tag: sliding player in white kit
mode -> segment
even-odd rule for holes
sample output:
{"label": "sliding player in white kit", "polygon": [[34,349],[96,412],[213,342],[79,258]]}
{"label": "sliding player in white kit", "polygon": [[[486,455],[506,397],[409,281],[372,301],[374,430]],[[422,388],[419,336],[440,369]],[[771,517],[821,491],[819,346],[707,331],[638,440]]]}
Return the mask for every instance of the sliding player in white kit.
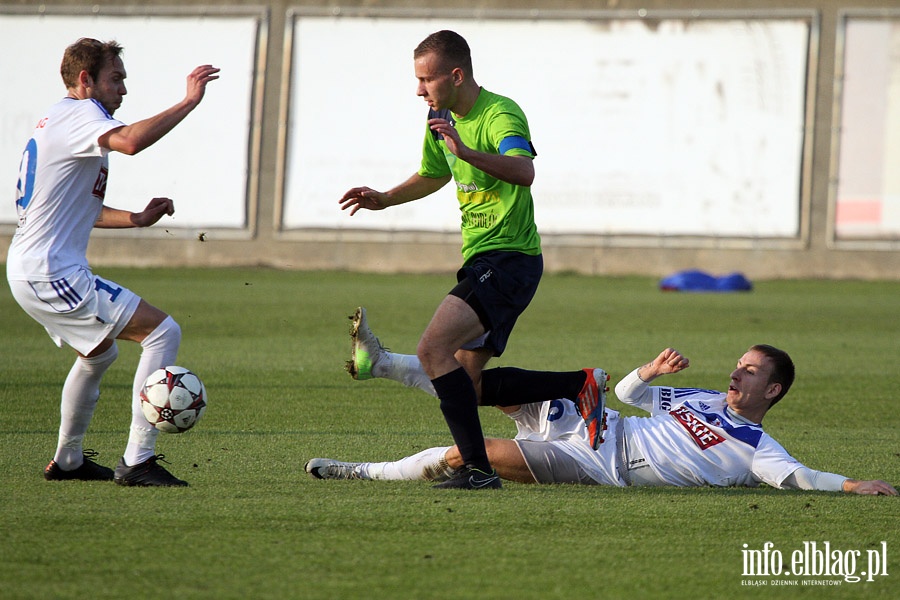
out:
{"label": "sliding player in white kit", "polygon": [[[673,349],[665,349],[651,362],[634,370],[615,386],[620,401],[650,412],[650,417],[621,417],[617,411],[606,409],[607,427],[604,442],[594,451],[589,441],[584,421],[572,401],[563,399],[502,409],[515,421],[518,431],[515,439],[488,439],[486,447],[492,464],[504,479],[526,483],[571,483],[620,486],[758,486],[761,482],[777,488],[897,495],[897,490],[881,480],[862,481],[806,468],[763,430],[760,424],[767,411],[785,395],[793,382],[795,367],[787,354],[771,346],[757,345],[746,351],[731,374],[728,392],[648,385],[660,375],[676,373],[690,366],[688,359]],[[309,460],[306,471],[318,479],[440,480],[449,477],[462,463],[455,446],[428,449],[397,461],[352,463],[322,458]],[[407,384],[417,379],[415,361],[386,351],[370,332],[364,332],[365,355],[395,365],[381,373]]]}
{"label": "sliding player in white kit", "polygon": [[[142,415],[138,393],[143,382],[152,371],[174,363],[181,340],[181,329],[171,317],[143,300],[128,289],[92,274],[85,255],[92,228],[148,227],[175,210],[169,198],[153,198],[142,212],[134,213],[109,207],[104,204],[110,151],[133,155],[155,143],[185,118],[202,101],[207,83],[218,78],[218,69],[208,65],[197,67],[187,78],[187,94],[182,101],[157,115],[130,125],[112,118],[127,92],[120,44],[83,38],[66,48],[60,70],[68,94],[41,118],[22,156],[17,191],[18,226],[7,257],[7,276],[13,296],[25,311],[45,328],[58,347],[67,344],[79,354],[63,385],[58,448],[43,473],[47,480],[112,480],[126,486],[187,486],[160,465],[154,451],[158,432]],[[131,398],[132,420],[127,447],[115,471],[91,460],[97,453],[83,450],[83,441],[99,397],[101,378],[118,356],[116,338],[138,342],[142,347]]]}

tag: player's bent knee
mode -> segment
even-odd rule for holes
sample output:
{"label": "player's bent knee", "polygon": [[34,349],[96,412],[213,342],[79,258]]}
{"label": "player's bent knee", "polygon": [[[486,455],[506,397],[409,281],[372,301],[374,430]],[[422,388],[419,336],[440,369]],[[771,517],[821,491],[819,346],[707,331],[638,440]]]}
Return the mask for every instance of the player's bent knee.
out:
{"label": "player's bent knee", "polygon": [[454,446],[447,450],[444,457],[445,460],[450,467],[456,469],[461,468],[464,464],[464,462],[457,446]]}
{"label": "player's bent knee", "polygon": [[423,369],[430,378],[434,378],[443,371],[447,371],[447,365],[454,366],[458,366],[452,354],[442,350],[442,349],[424,341],[421,341],[417,347],[417,356]]}
{"label": "player's bent knee", "polygon": [[164,320],[163,325],[167,325],[167,329],[166,334],[173,343],[180,344],[182,337],[182,330],[179,324],[170,316],[169,316]]}
{"label": "player's bent knee", "polygon": [[167,315],[163,320],[141,343],[142,346],[147,347],[159,344],[163,344],[167,347],[172,347],[176,348],[180,345],[182,337],[182,331],[180,326],[172,317]]}

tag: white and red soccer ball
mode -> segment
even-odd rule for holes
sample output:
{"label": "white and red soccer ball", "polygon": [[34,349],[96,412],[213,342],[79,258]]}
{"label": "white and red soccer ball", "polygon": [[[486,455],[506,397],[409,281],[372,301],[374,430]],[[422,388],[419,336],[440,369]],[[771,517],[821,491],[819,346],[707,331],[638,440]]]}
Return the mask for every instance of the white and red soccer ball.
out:
{"label": "white and red soccer ball", "polygon": [[207,396],[205,386],[196,374],[185,368],[177,366],[168,366],[152,373],[146,380],[140,392],[141,406],[145,418],[160,431],[168,433],[182,433],[192,428],[204,414],[207,404]]}

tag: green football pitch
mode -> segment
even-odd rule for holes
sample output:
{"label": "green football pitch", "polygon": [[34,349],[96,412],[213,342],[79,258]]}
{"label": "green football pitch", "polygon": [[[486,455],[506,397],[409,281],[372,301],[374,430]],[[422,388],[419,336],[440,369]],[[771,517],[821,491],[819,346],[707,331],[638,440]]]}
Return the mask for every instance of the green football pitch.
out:
{"label": "green football pitch", "polygon": [[[56,446],[60,390],[74,354],[54,347],[44,331],[18,308],[5,285],[0,290],[0,596],[5,600],[30,598],[391,599],[795,598],[900,597],[900,498],[757,489],[653,489],[505,484],[503,491],[450,493],[423,482],[322,481],[309,478],[302,468],[310,457],[387,461],[451,441],[435,399],[390,381],[353,381],[342,369],[349,355],[348,316],[358,304],[368,307],[371,327],[391,350],[412,353],[423,328],[450,286],[453,277],[290,272],[259,269],[97,269],[176,317],[184,336],[178,362],[201,375],[209,391],[209,409],[196,429],[181,435],[160,435],[158,446],[172,472],[192,485],[176,489],[123,488],[107,482],[46,482],[41,475]],[[791,392],[765,419],[766,430],[808,467],[900,485],[900,282],[810,281],[759,281],[751,293],[687,294],[659,292],[655,279],[548,275],[514,332],[507,352],[491,364],[558,371],[603,366],[616,380],[669,346],[682,350],[693,362],[689,370],[663,380],[669,385],[723,389],[738,357],[753,343],[769,343],[791,352],[799,374]],[[131,380],[140,347],[121,341],[119,360],[110,368],[85,446],[99,451],[98,461],[113,467],[124,449],[129,421]],[[512,437],[515,425],[496,409],[482,408],[482,424],[487,436]],[[609,406],[635,415],[611,397]]]}

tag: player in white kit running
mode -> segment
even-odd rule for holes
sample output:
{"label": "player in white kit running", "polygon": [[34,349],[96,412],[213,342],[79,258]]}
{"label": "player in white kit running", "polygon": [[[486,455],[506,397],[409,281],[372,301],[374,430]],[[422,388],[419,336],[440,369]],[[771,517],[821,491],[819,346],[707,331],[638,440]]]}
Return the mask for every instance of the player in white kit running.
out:
{"label": "player in white kit running", "polygon": [[[181,329],[172,318],[122,286],[92,274],[85,255],[92,228],[148,227],[175,211],[171,198],[153,198],[142,212],[134,213],[105,205],[110,151],[133,155],[155,143],[185,118],[202,101],[207,83],[218,78],[219,69],[208,65],[199,66],[187,76],[187,94],[181,102],[152,117],[129,125],[112,118],[127,92],[124,82],[126,75],[120,44],[83,38],[66,48],[60,70],[68,94],[41,118],[26,145],[20,166],[16,202],[18,225],[7,256],[7,277],[13,296],[25,311],[45,328],[58,347],[67,344],[79,354],[63,385],[58,448],[43,473],[47,480],[115,480],[117,484],[144,486],[187,486],[160,465],[154,451],[158,432],[142,415],[138,393],[143,382],[152,371],[174,363],[181,340]],[[97,453],[83,450],[83,441],[99,397],[101,379],[118,354],[116,339],[134,341],[143,347],[134,378],[131,427],[127,447],[115,471],[91,460]]]}
{"label": "player in white kit running", "polygon": [[[606,409],[607,427],[604,441],[596,450],[591,447],[582,417],[571,400],[563,399],[503,409],[515,421],[518,431],[515,439],[487,439],[487,449],[492,463],[502,478],[525,483],[572,483],[620,486],[758,486],[761,482],[775,488],[849,492],[861,494],[897,495],[897,489],[880,480],[863,481],[807,468],[764,432],[760,423],[767,411],[785,395],[794,380],[794,366],[787,353],[767,345],[752,346],[738,361],[727,392],[648,385],[659,376],[679,372],[689,366],[689,360],[674,349],[665,349],[651,362],[631,372],[615,386],[616,394],[622,402],[648,411],[649,417],[621,417],[617,411]],[[462,463],[455,446],[428,449],[397,461],[352,463],[320,458],[309,460],[305,469],[315,478],[326,479],[439,480],[450,476]],[[417,369],[400,355],[391,356],[378,344],[373,353],[407,371]],[[407,383],[415,379],[415,373],[400,372],[395,367],[388,376]]]}

